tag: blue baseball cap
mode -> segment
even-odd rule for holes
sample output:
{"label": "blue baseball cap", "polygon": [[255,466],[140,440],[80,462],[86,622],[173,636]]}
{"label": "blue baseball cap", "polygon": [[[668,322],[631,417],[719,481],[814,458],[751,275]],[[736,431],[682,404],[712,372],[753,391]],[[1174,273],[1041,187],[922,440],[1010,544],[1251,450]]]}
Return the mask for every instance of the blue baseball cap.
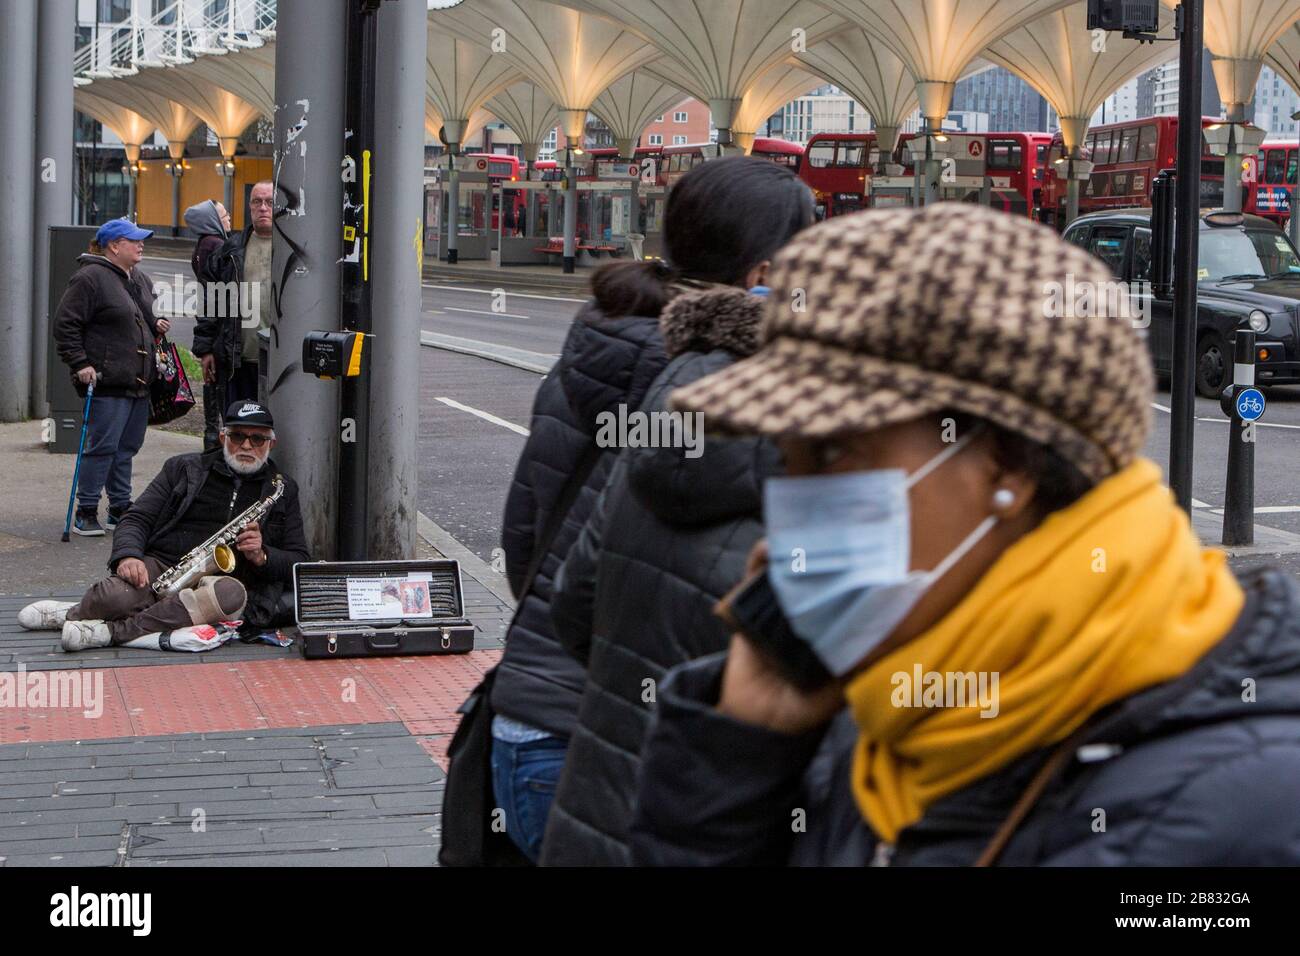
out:
{"label": "blue baseball cap", "polygon": [[119,218],[107,222],[100,226],[96,234],[96,243],[102,247],[114,240],[124,238],[132,240],[141,240],[148,239],[153,235],[153,231],[139,228],[127,218]]}

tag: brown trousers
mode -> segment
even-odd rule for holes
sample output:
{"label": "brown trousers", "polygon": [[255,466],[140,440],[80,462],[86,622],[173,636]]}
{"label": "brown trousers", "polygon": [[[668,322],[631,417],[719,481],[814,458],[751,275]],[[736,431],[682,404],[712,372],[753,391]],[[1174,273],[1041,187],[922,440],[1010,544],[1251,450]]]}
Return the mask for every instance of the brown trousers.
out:
{"label": "brown trousers", "polygon": [[[67,612],[68,620],[103,620],[108,625],[114,646],[127,643],[145,634],[168,631],[200,624],[213,624],[236,617],[243,608],[246,595],[242,583],[231,577],[204,577],[195,589],[160,598],[149,586],[138,588],[114,574],[97,582],[89,588],[79,603]],[[148,556],[143,558],[150,584],[167,568],[155,558]]]}

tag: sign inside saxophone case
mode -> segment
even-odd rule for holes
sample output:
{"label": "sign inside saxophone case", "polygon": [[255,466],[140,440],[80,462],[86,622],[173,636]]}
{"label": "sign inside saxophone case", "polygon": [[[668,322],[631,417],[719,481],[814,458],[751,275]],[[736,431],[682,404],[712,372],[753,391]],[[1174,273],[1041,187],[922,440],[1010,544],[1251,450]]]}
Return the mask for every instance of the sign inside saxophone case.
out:
{"label": "sign inside saxophone case", "polygon": [[350,331],[312,331],[305,334],[303,341],[302,363],[304,371],[323,379],[356,376],[360,374],[364,343],[367,336],[363,333]]}
{"label": "sign inside saxophone case", "polygon": [[430,593],[432,572],[410,572],[406,577],[347,577],[348,616],[353,620],[375,620],[432,618],[433,614]]}

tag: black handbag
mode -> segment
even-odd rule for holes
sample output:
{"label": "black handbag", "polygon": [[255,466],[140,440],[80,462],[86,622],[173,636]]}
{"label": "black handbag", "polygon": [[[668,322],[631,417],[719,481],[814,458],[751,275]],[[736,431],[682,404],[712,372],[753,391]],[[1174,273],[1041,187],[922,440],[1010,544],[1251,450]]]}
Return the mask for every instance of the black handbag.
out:
{"label": "black handbag", "polygon": [[504,830],[493,827],[495,800],[491,766],[493,712],[489,703],[496,671],[494,666],[457,710],[461,717],[449,748],[449,765],[443,802],[441,840],[438,863],[443,866],[527,866],[532,865]]}
{"label": "black handbag", "polygon": [[[449,763],[442,807],[442,824],[439,863],[443,866],[527,866],[532,865],[503,829],[493,828],[496,806],[491,764],[493,711],[490,702],[497,667],[493,667],[457,710],[462,715],[448,750]],[[515,615],[506,633],[513,627],[538,571],[567,513],[599,457],[601,450],[593,445],[587,451],[570,478],[535,543],[533,554],[523,580]]]}
{"label": "black handbag", "polygon": [[150,384],[150,407],[149,424],[154,425],[166,424],[188,413],[195,405],[192,390],[176,347],[163,335],[155,340],[156,373]]}

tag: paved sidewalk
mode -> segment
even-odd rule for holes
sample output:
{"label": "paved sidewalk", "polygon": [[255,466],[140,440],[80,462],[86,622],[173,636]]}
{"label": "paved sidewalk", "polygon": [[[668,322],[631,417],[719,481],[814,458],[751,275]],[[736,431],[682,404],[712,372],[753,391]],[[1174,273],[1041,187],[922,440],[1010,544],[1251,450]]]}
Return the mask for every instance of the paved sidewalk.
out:
{"label": "paved sidewalk", "polygon": [[[75,600],[89,583],[105,573],[111,537],[60,542],[73,458],[49,454],[40,442],[40,422],[0,425],[0,456],[7,479],[0,491],[0,866],[37,865],[139,866],[214,865],[432,865],[436,859],[446,749],[457,722],[455,709],[499,657],[503,632],[512,612],[504,580],[423,515],[420,521],[420,556],[461,560],[467,615],[476,627],[475,650],[462,656],[306,661],[295,648],[233,642],[201,655],[111,648],[68,654],[60,649],[56,631],[28,632],[16,625],[16,610],[40,595]],[[199,448],[198,438],[151,429],[133,470],[135,492],[143,490],[167,457]],[[74,705],[48,707],[58,685]]]}

